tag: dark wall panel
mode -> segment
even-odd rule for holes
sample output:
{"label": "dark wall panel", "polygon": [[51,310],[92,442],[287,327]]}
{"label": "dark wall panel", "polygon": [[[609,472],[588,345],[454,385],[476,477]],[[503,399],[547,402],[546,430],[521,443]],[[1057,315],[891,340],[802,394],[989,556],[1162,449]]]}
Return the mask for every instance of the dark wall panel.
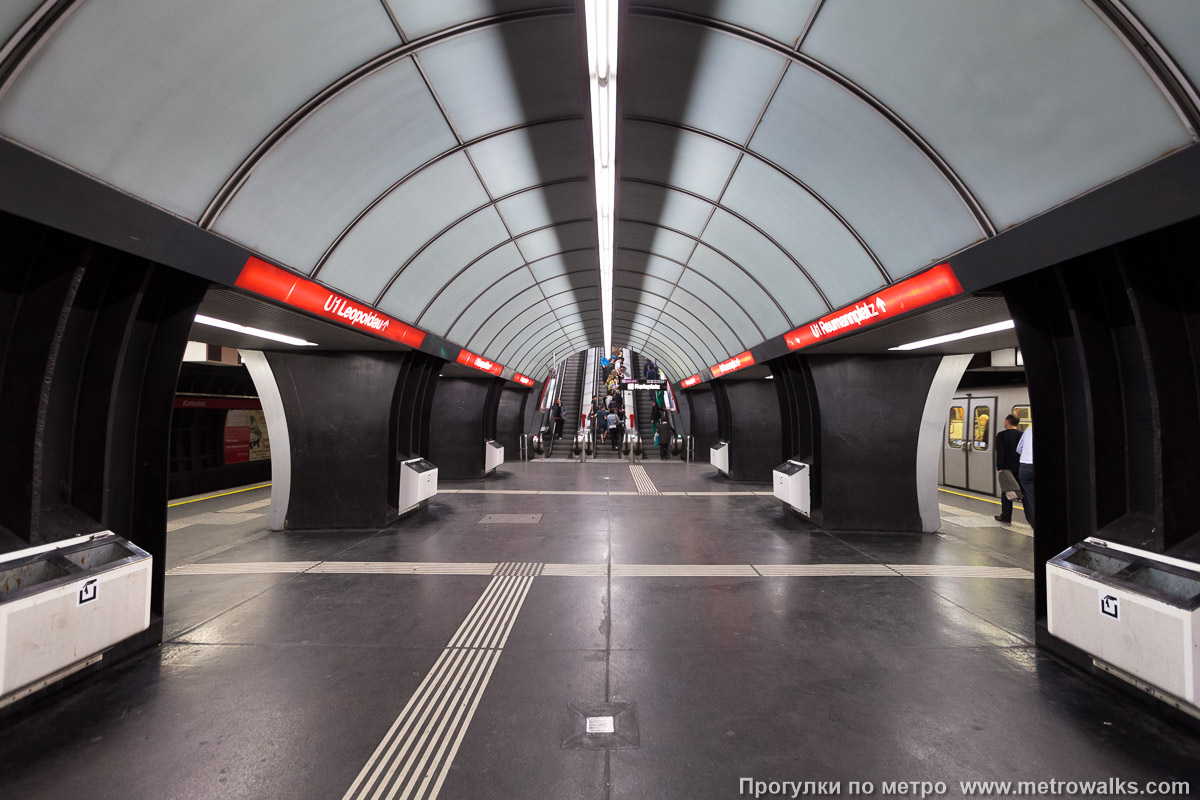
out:
{"label": "dark wall panel", "polygon": [[771,482],[773,469],[784,459],[779,396],[771,380],[720,381],[724,386],[730,410],[731,435],[730,440],[730,479],[741,481]]}
{"label": "dark wall panel", "polygon": [[683,400],[688,405],[690,430],[694,440],[696,460],[701,463],[708,463],[710,448],[720,440],[718,428],[718,411],[712,383],[703,383],[683,393]]}
{"label": "dark wall panel", "polygon": [[515,461],[519,458],[520,437],[525,431],[526,406],[531,394],[530,390],[515,384],[506,382],[502,389],[497,412],[497,440],[505,446],[505,458]]}
{"label": "dark wall panel", "polygon": [[[429,458],[439,469],[439,479],[466,479],[482,477],[484,469],[484,445],[489,431],[495,431],[495,405],[489,407],[489,401],[495,394],[494,386],[499,379],[483,378],[442,377],[438,380],[434,399],[430,431],[431,437]],[[490,409],[491,419],[487,419]]]}
{"label": "dark wall panel", "polygon": [[917,492],[916,459],[919,433],[926,400],[942,357],[811,356],[807,358],[820,410],[820,508],[814,512],[813,519],[825,528],[844,530],[922,531],[922,522]]}
{"label": "dark wall panel", "polygon": [[395,459],[393,402],[401,372],[408,360],[406,353],[374,353],[318,352],[294,353],[272,352],[266,354],[276,379],[285,410],[291,446],[291,489],[287,517],[287,528],[376,527],[396,520],[398,497],[392,492],[393,463]]}

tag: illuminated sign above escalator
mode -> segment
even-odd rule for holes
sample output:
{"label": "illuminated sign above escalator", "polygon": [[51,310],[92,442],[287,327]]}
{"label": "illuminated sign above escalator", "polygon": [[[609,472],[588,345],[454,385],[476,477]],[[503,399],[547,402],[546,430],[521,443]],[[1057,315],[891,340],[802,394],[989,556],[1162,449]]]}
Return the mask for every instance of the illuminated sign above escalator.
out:
{"label": "illuminated sign above escalator", "polygon": [[500,375],[503,370],[503,366],[472,353],[463,348],[456,359],[458,363],[468,366],[493,375]]}

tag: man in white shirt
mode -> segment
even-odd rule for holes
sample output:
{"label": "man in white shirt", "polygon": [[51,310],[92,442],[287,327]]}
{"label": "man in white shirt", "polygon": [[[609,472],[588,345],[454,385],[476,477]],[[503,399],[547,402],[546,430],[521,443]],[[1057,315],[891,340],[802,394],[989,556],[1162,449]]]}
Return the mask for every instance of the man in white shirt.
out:
{"label": "man in white shirt", "polygon": [[1033,453],[1033,429],[1030,425],[1024,432],[1016,447],[1019,455],[1019,472],[1017,477],[1023,491],[1024,511],[1026,519],[1031,526],[1035,526],[1034,515],[1034,476]]}

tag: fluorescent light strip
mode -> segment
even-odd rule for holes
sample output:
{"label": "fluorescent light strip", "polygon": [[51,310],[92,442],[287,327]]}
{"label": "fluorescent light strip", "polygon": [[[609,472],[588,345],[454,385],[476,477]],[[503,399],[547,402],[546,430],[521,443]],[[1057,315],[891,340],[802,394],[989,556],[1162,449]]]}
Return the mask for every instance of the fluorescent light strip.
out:
{"label": "fluorescent light strip", "polygon": [[197,314],[194,321],[199,324],[211,326],[296,346],[318,346],[317,343],[307,341],[302,339],[219,319]]}
{"label": "fluorescent light strip", "polygon": [[892,351],[904,351],[923,348],[949,342],[1013,329],[1014,323],[1012,319],[962,331],[889,348]]}
{"label": "fluorescent light strip", "polygon": [[599,250],[600,281],[605,354],[611,352],[612,340],[615,191],[616,84],[618,32],[618,0],[584,0],[589,74]]}

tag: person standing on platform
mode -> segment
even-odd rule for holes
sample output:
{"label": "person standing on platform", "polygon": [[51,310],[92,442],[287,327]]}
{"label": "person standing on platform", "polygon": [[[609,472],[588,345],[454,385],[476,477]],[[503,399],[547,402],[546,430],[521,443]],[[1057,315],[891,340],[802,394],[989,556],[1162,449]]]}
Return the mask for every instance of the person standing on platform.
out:
{"label": "person standing on platform", "polygon": [[674,431],[670,419],[669,414],[663,413],[662,418],[658,424],[658,435],[660,451],[660,460],[669,460],[670,456],[669,448],[672,440]]}
{"label": "person standing on platform", "polygon": [[1019,429],[1019,420],[1015,415],[1009,414],[1004,418],[1004,429],[996,434],[995,441],[996,465],[1001,493],[1002,510],[1000,515],[994,517],[997,521],[1007,524],[1012,522],[1013,500],[1009,496],[1010,492],[1020,491],[1017,477],[1020,467],[1020,461],[1017,446],[1023,434]]}
{"label": "person standing on platform", "polygon": [[558,439],[562,438],[562,434],[564,423],[564,416],[561,398],[557,398],[553,410],[554,439]]}
{"label": "person standing on platform", "polygon": [[1034,507],[1034,468],[1033,445],[1033,429],[1031,425],[1023,433],[1017,445],[1017,451],[1019,455],[1019,470],[1018,479],[1022,489],[1023,496],[1025,517],[1030,525],[1036,527]]}

